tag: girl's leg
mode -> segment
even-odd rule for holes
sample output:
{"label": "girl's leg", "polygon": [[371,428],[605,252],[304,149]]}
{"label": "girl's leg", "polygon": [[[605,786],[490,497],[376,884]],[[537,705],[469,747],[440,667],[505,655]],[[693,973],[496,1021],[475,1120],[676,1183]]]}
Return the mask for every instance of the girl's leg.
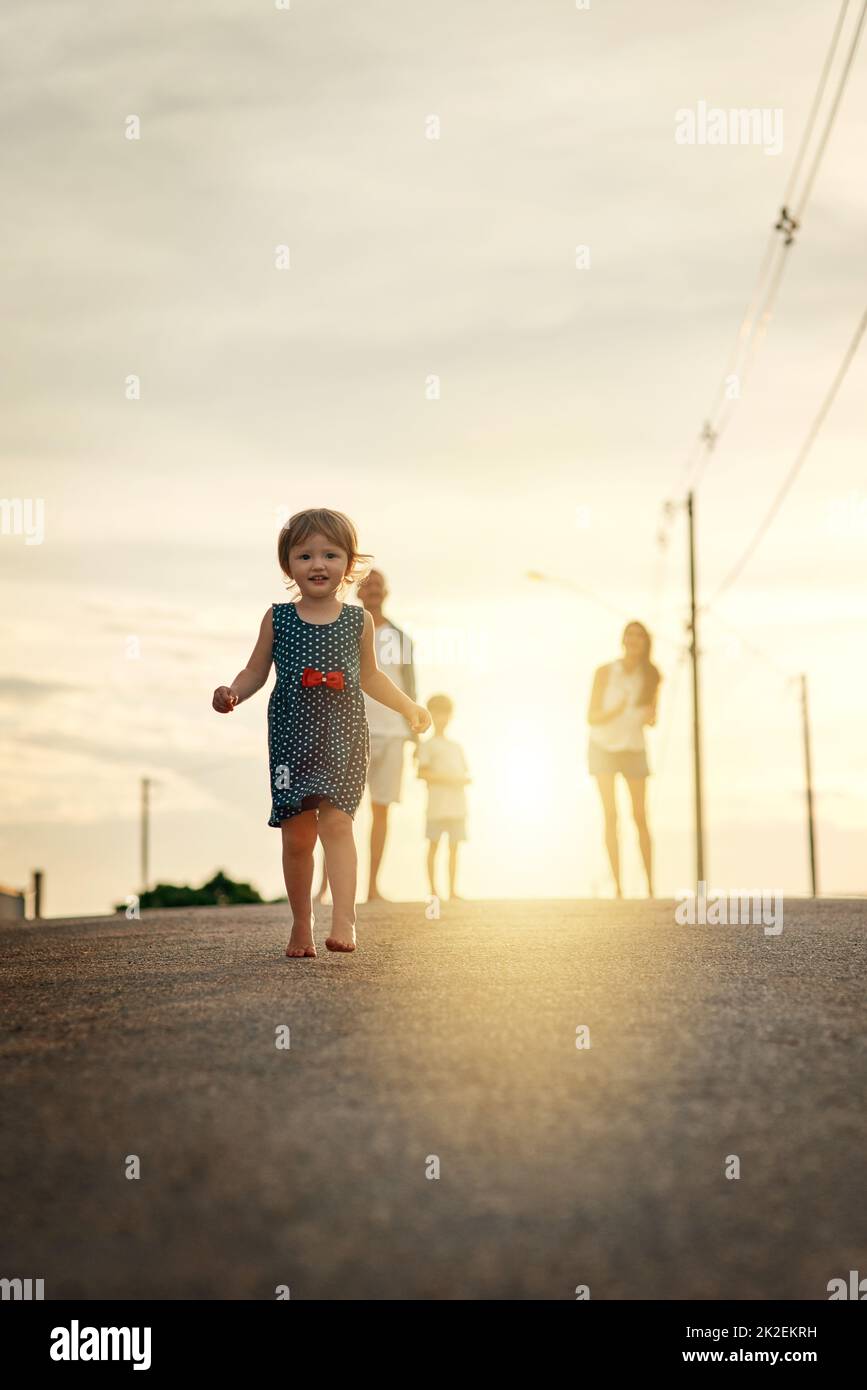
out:
{"label": "girl's leg", "polygon": [[324,798],[319,807],[318,833],[323,844],[333,902],[331,934],[326,938],[326,947],[331,950],[351,951],[355,949],[355,902],[357,871],[357,856],[351,817]]}
{"label": "girl's leg", "polygon": [[449,892],[450,900],[455,899],[459,900],[459,896],[456,892],[456,881],[457,859],[459,841],[449,839],[449,864],[448,868],[449,876]]}
{"label": "girl's leg", "polygon": [[652,877],[652,855],[651,840],[646,816],[645,797],[646,779],[642,778],[627,779],[632,801],[633,814],[638,831],[640,847],[647,880],[649,897],[653,898]]}
{"label": "girl's leg", "polygon": [[317,901],[324,902],[325,897],[328,885],[328,876],[327,867],[323,857],[322,872],[321,881],[316,896]]}
{"label": "girl's leg", "polygon": [[307,810],[282,821],[283,868],[286,887],[293,918],[291,937],[285,955],[292,957],[314,957],[316,953],[312,935],[313,919],[311,892],[313,869],[313,852],[317,833],[316,810]]}
{"label": "girl's leg", "polygon": [[427,872],[431,895],[435,897],[437,896],[435,880],[435,863],[438,844],[437,840],[428,840],[427,863]]}
{"label": "girl's leg", "polygon": [[617,816],[615,790],[615,773],[610,773],[596,774],[605,820],[605,842],[616,888],[616,898],[622,897],[620,878],[619,852],[617,828]]}

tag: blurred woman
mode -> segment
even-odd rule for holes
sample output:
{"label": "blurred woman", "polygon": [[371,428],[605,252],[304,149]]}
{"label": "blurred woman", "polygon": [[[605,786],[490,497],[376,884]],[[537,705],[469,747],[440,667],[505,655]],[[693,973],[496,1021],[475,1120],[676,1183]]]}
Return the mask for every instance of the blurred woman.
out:
{"label": "blurred woman", "polygon": [[642,623],[634,620],[626,625],[622,635],[623,657],[600,667],[595,672],[587,716],[589,728],[588,753],[588,770],[597,780],[605,818],[605,841],[618,898],[622,898],[615,789],[615,776],[619,771],[627,781],[646,876],[649,896],[653,898],[652,875],[652,850],[645,805],[645,785],[649,771],[644,736],[644,724],[655,725],[658,689],[662,676],[651,660],[651,636]]}

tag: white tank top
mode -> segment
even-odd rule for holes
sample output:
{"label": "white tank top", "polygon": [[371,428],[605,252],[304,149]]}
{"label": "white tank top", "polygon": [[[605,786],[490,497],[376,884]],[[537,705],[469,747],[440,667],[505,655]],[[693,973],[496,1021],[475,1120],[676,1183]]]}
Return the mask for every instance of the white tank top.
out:
{"label": "white tank top", "polygon": [[614,662],[609,668],[603,695],[602,708],[604,713],[618,706],[625,696],[628,702],[627,706],[619,716],[605,723],[589,726],[589,737],[595,744],[609,751],[641,751],[645,748],[642,718],[647,714],[647,706],[638,705],[644,681],[644,670],[640,666],[628,674],[621,659]]}

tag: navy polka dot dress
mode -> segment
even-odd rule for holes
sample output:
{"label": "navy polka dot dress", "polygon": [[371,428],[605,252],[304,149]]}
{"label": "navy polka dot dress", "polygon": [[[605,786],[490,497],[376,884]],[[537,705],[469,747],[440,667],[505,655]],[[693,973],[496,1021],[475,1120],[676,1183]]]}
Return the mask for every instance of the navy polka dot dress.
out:
{"label": "navy polka dot dress", "polygon": [[[272,605],[273,631],[273,656],[277,677],[267,705],[272,804],[268,825],[278,828],[283,820],[318,805],[323,797],[353,817],[363,796],[370,753],[370,741],[363,694],[360,687],[360,645],[365,611],[362,606],[344,603],[339,618],[328,624],[314,624],[301,619],[293,602]],[[302,683],[306,667],[308,683]]]}

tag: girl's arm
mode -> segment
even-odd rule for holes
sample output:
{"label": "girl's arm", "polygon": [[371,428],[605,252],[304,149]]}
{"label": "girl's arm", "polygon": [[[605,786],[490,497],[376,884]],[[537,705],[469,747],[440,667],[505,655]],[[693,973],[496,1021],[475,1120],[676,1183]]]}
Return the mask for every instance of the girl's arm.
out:
{"label": "girl's arm", "polygon": [[422,706],[411,700],[378,666],[375,647],[373,617],[365,608],[360,653],[360,686],[363,692],[380,703],[402,714],[409,722],[414,732],[423,732],[431,725],[430,713]]}
{"label": "girl's arm", "polygon": [[603,700],[608,670],[608,666],[602,666],[596,670],[587,715],[587,722],[591,725],[597,725],[606,723],[619,716],[627,706],[625,696],[620,705],[609,711],[603,711]]}
{"label": "girl's arm", "polygon": [[229,687],[219,687],[214,693],[213,706],[220,712],[229,712],[239,703],[247,699],[264,685],[268,677],[273,659],[273,630],[272,609],[269,607],[262,621],[258,638],[247,664]]}

